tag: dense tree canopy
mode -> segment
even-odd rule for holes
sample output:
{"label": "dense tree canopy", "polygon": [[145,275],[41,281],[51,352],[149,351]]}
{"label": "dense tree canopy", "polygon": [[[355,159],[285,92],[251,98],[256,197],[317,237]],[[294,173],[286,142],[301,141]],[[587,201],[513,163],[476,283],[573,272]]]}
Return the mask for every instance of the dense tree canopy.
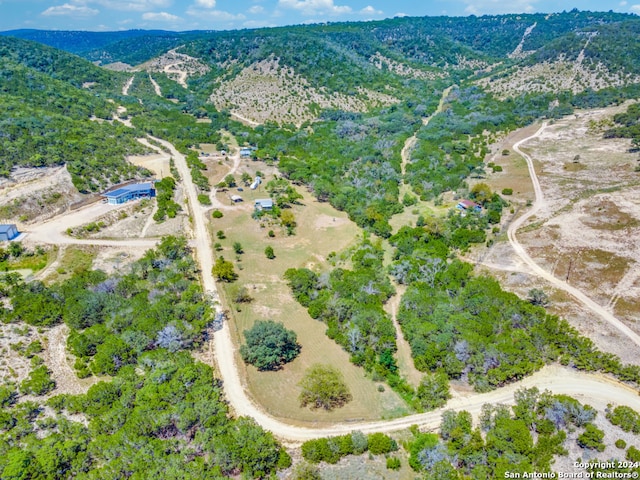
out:
{"label": "dense tree canopy", "polygon": [[297,335],[291,330],[287,330],[282,323],[277,323],[268,319],[267,321],[256,321],[252,328],[243,332],[246,342],[241,346],[240,351],[242,357],[245,362],[253,365],[260,370],[278,370],[282,365],[291,361],[299,354],[301,347],[297,342]]}

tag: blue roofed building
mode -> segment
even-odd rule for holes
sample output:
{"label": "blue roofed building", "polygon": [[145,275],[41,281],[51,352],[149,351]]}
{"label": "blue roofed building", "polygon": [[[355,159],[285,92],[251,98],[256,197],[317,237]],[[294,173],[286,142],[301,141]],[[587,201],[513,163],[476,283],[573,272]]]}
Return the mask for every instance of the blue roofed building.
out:
{"label": "blue roofed building", "polygon": [[10,241],[16,238],[20,234],[15,224],[0,224],[0,241]]}
{"label": "blue roofed building", "polygon": [[125,203],[132,200],[155,197],[156,193],[152,183],[150,182],[144,183],[127,185],[112,191],[102,194],[106,199],[108,203],[113,205]]}

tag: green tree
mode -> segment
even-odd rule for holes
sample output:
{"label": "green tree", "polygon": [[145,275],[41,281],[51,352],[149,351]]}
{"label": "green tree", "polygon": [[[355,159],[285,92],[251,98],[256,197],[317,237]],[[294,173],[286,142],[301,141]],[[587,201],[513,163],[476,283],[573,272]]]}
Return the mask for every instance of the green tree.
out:
{"label": "green tree", "polygon": [[245,362],[254,365],[261,371],[268,370],[279,370],[284,364],[293,360],[299,353],[301,348],[297,341],[297,335],[291,330],[286,329],[282,323],[277,323],[268,319],[267,321],[257,321],[252,328],[243,332],[246,342],[240,349],[241,356]]}
{"label": "green tree", "polygon": [[237,254],[241,254],[244,253],[243,248],[240,242],[234,242],[233,245],[234,252]]}
{"label": "green tree", "polygon": [[321,408],[328,410],[340,407],[350,401],[352,397],[340,371],[331,365],[313,364],[307,371],[304,377],[299,384],[302,390],[299,396],[300,403],[303,407],[310,405],[312,409]]}
{"label": "green tree", "polygon": [[224,182],[225,182],[227,186],[231,188],[236,186],[236,182],[235,177],[231,174],[230,174],[225,177]]}
{"label": "green tree", "polygon": [[431,410],[443,406],[446,402],[451,397],[449,389],[449,381],[446,373],[440,371],[432,374],[428,374],[424,376],[417,390],[416,395],[419,403],[422,408],[426,410]]}
{"label": "green tree", "polygon": [[470,197],[480,204],[484,204],[489,201],[493,197],[493,193],[490,187],[485,183],[481,182],[473,186],[470,192]]}
{"label": "green tree", "polygon": [[275,254],[272,246],[267,246],[264,252],[267,259],[273,259],[275,258]]}
{"label": "green tree", "polygon": [[227,282],[232,282],[237,279],[237,275],[234,269],[233,263],[224,259],[225,258],[221,256],[217,258],[212,270],[213,275],[219,280]]}
{"label": "green tree", "polygon": [[32,371],[27,379],[23,380],[20,385],[20,389],[23,394],[44,395],[54,389],[56,385],[55,381],[52,380],[49,369],[46,366],[42,365]]}

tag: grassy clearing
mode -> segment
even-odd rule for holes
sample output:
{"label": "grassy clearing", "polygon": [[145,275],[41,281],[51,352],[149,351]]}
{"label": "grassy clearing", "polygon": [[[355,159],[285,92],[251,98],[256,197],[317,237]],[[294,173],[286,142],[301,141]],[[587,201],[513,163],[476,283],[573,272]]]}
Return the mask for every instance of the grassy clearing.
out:
{"label": "grassy clearing", "polygon": [[[220,254],[235,263],[239,278],[235,283],[222,285],[225,304],[231,307],[231,329],[236,342],[245,341],[241,332],[251,327],[256,320],[267,319],[283,322],[286,327],[295,331],[302,346],[301,354],[279,372],[258,372],[253,366],[245,367],[238,355],[237,361],[246,378],[249,389],[255,400],[271,414],[296,421],[340,421],[374,419],[398,416],[407,412],[407,408],[399,397],[386,385],[383,392],[378,391],[378,384],[366,377],[364,370],[351,364],[347,353],[325,335],[326,326],[311,317],[292,297],[282,277],[287,268],[306,267],[319,271],[327,266],[327,258],[331,252],[338,252],[355,243],[361,232],[344,214],[335,210],[329,204],[316,201],[306,192],[301,204],[292,208],[297,221],[296,234],[288,237],[284,228],[277,226],[263,228],[251,217],[253,199],[268,197],[265,191],[244,192],[245,202],[232,210],[225,210],[222,218],[211,220],[212,231],[224,230],[226,239],[213,239],[224,247]],[[354,399],[344,407],[331,412],[315,411],[300,408],[298,400],[299,389],[297,385],[307,369],[314,363],[330,364],[342,371]],[[240,286],[245,286],[254,300],[250,303],[237,306],[230,301]],[[263,251],[268,244],[273,247],[276,258],[268,261]],[[241,242],[244,253],[238,256],[232,247],[235,242]],[[274,231],[275,237],[268,237],[269,228]]]}
{"label": "grassy clearing", "polygon": [[96,257],[98,252],[98,248],[91,246],[68,246],[60,259],[58,267],[46,278],[46,282],[51,283],[64,281],[72,276],[76,273],[81,271],[90,269],[92,265],[93,261]]}
{"label": "grassy clearing", "polygon": [[57,255],[57,248],[53,248],[45,251],[39,254],[27,255],[24,254],[17,258],[11,258],[0,263],[0,271],[4,271],[29,270],[33,272],[39,271],[46,267]]}

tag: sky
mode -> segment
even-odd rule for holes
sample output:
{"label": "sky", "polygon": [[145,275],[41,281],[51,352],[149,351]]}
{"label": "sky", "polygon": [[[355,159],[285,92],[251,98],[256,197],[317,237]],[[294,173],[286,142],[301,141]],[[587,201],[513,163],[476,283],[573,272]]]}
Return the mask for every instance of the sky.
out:
{"label": "sky", "polygon": [[25,28],[59,30],[111,31],[133,29],[157,29],[178,31],[195,30],[224,30],[326,22],[378,20],[398,16],[431,16],[442,15],[457,16],[514,13],[549,13],[573,10],[612,11],[640,14],[640,0],[414,0],[163,0],[0,0],[0,31]]}

